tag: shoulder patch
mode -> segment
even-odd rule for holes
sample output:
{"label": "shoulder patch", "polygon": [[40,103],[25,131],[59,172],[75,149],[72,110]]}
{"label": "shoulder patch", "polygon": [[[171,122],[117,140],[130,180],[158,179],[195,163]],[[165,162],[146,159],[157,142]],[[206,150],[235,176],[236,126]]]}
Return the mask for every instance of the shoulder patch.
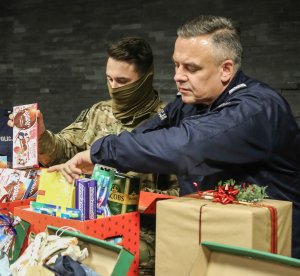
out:
{"label": "shoulder patch", "polygon": [[243,88],[247,87],[248,86],[244,83],[242,83],[230,89],[228,93],[231,95],[233,93]]}
{"label": "shoulder patch", "polygon": [[159,118],[162,120],[166,119],[167,117],[166,112],[165,114],[164,110],[161,110],[158,114]]}
{"label": "shoulder patch", "polygon": [[90,109],[89,107],[88,109],[86,109],[82,111],[81,112],[74,122],[75,123],[82,122],[85,118]]}

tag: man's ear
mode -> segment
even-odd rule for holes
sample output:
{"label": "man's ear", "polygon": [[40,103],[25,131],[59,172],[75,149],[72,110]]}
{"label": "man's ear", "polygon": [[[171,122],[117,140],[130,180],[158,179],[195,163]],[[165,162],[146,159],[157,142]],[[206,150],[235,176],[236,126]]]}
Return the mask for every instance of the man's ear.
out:
{"label": "man's ear", "polygon": [[224,84],[225,83],[229,82],[232,78],[234,74],[234,64],[232,60],[228,59],[223,62],[221,66],[221,80]]}

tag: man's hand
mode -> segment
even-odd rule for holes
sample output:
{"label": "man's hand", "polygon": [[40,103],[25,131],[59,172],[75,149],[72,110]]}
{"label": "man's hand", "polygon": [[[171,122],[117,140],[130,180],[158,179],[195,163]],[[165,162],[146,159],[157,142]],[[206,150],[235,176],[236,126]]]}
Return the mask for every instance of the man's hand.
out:
{"label": "man's hand", "polygon": [[48,172],[60,171],[65,177],[66,178],[68,182],[72,183],[74,179],[75,177],[75,179],[79,178],[82,173],[92,173],[93,169],[93,164],[90,158],[90,150],[86,150],[77,154],[71,159],[65,163],[63,164],[53,166],[48,169]]}
{"label": "man's hand", "polygon": [[[43,120],[43,116],[40,110],[37,110],[36,114],[37,114],[38,131],[38,138],[42,137],[41,136],[45,131],[46,130],[45,125]],[[14,116],[15,115],[11,114],[9,115],[9,119],[7,123],[8,126],[13,127],[14,125]]]}

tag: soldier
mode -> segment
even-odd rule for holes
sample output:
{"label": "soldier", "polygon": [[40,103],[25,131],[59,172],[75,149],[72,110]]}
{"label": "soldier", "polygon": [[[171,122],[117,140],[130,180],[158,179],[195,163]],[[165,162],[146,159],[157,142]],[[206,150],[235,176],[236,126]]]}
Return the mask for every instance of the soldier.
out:
{"label": "soldier", "polygon": [[[108,57],[106,71],[108,90],[112,100],[102,101],[95,104],[90,108],[82,111],[75,121],[63,130],[56,134],[45,128],[42,113],[38,110],[39,148],[39,161],[44,166],[49,166],[65,162],[71,158],[77,153],[89,149],[94,141],[104,136],[111,134],[118,134],[124,130],[130,131],[144,121],[163,109],[164,105],[161,101],[158,93],[152,86],[154,73],[153,62],[153,54],[150,46],[144,39],[136,37],[124,38],[110,45],[107,50]],[[154,229],[153,222],[147,223],[147,227],[142,229],[141,233],[140,274],[145,275],[153,275],[154,255]],[[178,196],[179,190],[176,179],[172,176],[171,187],[161,187],[163,191],[153,184],[159,182],[157,175],[140,175],[142,184],[146,190]],[[13,126],[12,115],[8,125]]]}

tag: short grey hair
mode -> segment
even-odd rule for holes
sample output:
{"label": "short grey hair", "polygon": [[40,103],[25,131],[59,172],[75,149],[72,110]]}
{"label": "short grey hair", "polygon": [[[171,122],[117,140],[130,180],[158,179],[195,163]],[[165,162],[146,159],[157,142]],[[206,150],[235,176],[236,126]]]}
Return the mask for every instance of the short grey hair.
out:
{"label": "short grey hair", "polygon": [[239,31],[231,19],[219,16],[206,15],[202,15],[187,22],[177,29],[177,36],[184,38],[189,38],[204,35],[210,35],[211,40],[213,45],[215,57],[216,62],[220,63],[227,59],[231,59],[235,63],[236,70],[241,67],[242,47],[240,39]]}

